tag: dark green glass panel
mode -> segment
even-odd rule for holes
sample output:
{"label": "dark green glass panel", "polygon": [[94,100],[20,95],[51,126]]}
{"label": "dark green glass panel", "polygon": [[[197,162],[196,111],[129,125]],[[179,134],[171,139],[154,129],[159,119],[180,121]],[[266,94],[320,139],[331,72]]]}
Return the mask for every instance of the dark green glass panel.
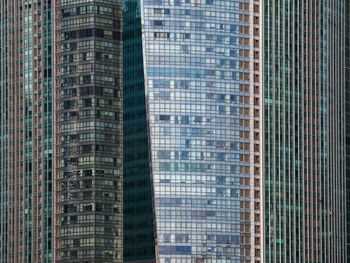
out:
{"label": "dark green glass panel", "polygon": [[124,115],[124,261],[132,261],[152,259],[155,257],[154,224],[152,200],[152,186],[150,174],[150,158],[149,153],[148,130],[145,97],[145,89],[143,65],[141,25],[140,5],[139,1],[127,0],[124,6]]}

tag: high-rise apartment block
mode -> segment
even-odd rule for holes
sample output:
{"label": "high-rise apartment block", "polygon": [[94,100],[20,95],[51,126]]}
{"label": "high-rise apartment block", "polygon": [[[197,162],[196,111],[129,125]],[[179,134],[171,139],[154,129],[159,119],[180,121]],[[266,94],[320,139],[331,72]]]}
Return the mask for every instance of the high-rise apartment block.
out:
{"label": "high-rise apartment block", "polygon": [[54,171],[55,186],[54,203],[55,257],[56,262],[122,262],[122,153],[122,54],[121,27],[122,7],[120,1],[100,1],[63,0],[55,2],[55,13],[54,70],[55,74],[54,97],[55,126],[54,139],[55,154]]}
{"label": "high-rise apartment block", "polygon": [[56,5],[55,44],[55,115],[56,119],[55,140],[56,153],[55,166],[56,193],[55,198],[55,226],[56,258],[58,262],[81,262],[89,259],[95,262],[122,262],[122,125],[122,63],[121,22],[121,3],[117,1],[58,1]]}
{"label": "high-rise apartment block", "polygon": [[272,262],[346,262],[349,243],[346,216],[350,210],[350,186],[349,135],[350,113],[349,32],[350,6],[348,0],[297,1],[235,0],[0,0],[0,262],[84,262],[195,263]]}

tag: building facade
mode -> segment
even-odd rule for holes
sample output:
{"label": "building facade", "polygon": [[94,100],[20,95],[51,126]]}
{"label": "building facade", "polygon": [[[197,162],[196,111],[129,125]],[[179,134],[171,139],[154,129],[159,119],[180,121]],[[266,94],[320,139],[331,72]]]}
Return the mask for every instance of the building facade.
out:
{"label": "building facade", "polygon": [[0,94],[1,98],[0,159],[0,262],[82,262],[122,262],[122,52],[121,29],[122,1],[45,1],[1,1],[0,6],[0,59]]}
{"label": "building facade", "polygon": [[338,1],[269,1],[264,4],[263,16],[263,65],[263,85],[264,159],[263,172],[265,192],[264,196],[265,262],[345,262],[346,245],[345,204],[345,90],[345,28],[346,24],[345,17],[347,1]]}
{"label": "building facade", "polygon": [[52,114],[52,20],[52,10],[51,1],[25,1],[0,1],[0,111],[0,262],[53,262],[53,239],[52,188],[53,180],[52,137],[53,131]]}
{"label": "building facade", "polygon": [[345,10],[347,10],[345,13],[345,103],[346,103],[345,116],[346,144],[345,142],[346,152],[346,213],[347,223],[346,227],[347,231],[347,262],[350,262],[350,1],[345,1]]}
{"label": "building facade", "polygon": [[145,85],[143,61],[142,38],[140,1],[126,1],[124,5],[123,20],[124,72],[124,130],[124,172],[123,176],[124,188],[124,256],[125,260],[131,261],[144,260],[154,260],[155,256],[155,234],[153,207],[153,187],[151,178],[149,140],[148,124],[146,110]]}
{"label": "building facade", "polygon": [[350,210],[350,139],[349,0],[297,1],[219,0],[0,0],[0,262],[89,262],[189,263],[268,262],[346,262],[350,237],[345,234],[350,224],[345,219]]}
{"label": "building facade", "polygon": [[260,57],[260,3],[256,1],[149,1],[139,1],[127,0],[124,7],[124,95],[124,136],[125,153],[124,180],[125,216],[124,261],[194,262],[258,262],[262,259],[261,240],[260,145],[261,114]]}
{"label": "building facade", "polygon": [[123,165],[122,152],[122,135],[123,131],[122,118],[122,27],[122,2],[115,0],[84,1],[80,0],[56,0],[55,5],[55,36],[54,45],[55,59],[54,63],[55,77],[54,100],[55,122],[54,138],[55,154],[55,179],[54,212],[55,262],[123,262],[122,231],[122,169]]}
{"label": "building facade", "polygon": [[[281,262],[345,262],[346,249],[345,222],[345,118],[346,64],[348,60],[348,39],[346,34],[348,1],[190,1],[126,1],[124,13],[124,49],[125,55],[124,92],[131,96],[124,104],[125,112],[124,120],[125,149],[134,141],[135,149],[125,154],[124,178],[126,215],[124,256],[126,261],[155,260],[161,262],[205,262],[211,260]],[[147,210],[151,212],[146,223],[138,225],[137,218]],[[131,162],[141,164],[142,170],[136,169]],[[133,194],[141,189],[139,198],[132,198]],[[239,195],[228,194],[227,189],[233,193],[238,188]],[[152,239],[152,229],[155,244],[145,241]],[[143,249],[132,249],[136,243]],[[140,198],[145,202],[139,210]],[[139,95],[133,99],[132,94],[137,91]],[[239,218],[234,216],[236,210],[240,214]],[[241,206],[235,206],[237,199]]]}

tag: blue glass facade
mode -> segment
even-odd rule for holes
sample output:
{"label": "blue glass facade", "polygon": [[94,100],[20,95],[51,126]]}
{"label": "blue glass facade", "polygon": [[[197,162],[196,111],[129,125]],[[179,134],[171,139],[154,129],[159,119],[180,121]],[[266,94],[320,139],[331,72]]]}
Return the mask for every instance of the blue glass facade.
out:
{"label": "blue glass facade", "polygon": [[160,263],[179,262],[241,262],[241,260],[260,260],[260,236],[259,150],[259,4],[251,1],[246,2],[211,0],[204,1],[184,0],[167,1],[157,0],[141,1],[141,20],[143,32],[142,40],[146,103],[151,159],[150,165],[154,196],[156,255]]}

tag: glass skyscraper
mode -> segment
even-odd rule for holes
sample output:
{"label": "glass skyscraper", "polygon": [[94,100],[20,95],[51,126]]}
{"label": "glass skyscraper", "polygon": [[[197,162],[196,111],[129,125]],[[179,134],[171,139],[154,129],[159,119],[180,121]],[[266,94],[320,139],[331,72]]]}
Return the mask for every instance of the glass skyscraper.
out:
{"label": "glass skyscraper", "polygon": [[122,1],[55,0],[29,1],[10,0],[0,2],[0,210],[0,262],[122,262],[122,64]]}
{"label": "glass skyscraper", "polygon": [[152,263],[345,262],[350,250],[350,211],[350,93],[349,50],[350,6],[348,0],[73,0],[0,0],[0,262],[73,263],[115,262]]}
{"label": "glass skyscraper", "polygon": [[50,1],[0,1],[0,145],[0,262],[53,262],[53,216],[52,211],[53,157],[52,88],[52,7]]}
{"label": "glass skyscraper", "polygon": [[345,10],[349,10],[345,14],[345,77],[346,75],[345,82],[345,126],[346,134],[345,142],[346,151],[345,149],[346,157],[345,161],[346,163],[346,213],[347,223],[346,227],[347,231],[347,262],[350,261],[350,205],[350,1],[345,1]]}
{"label": "glass skyscraper", "polygon": [[124,76],[124,136],[124,212],[123,216],[124,220],[124,259],[129,260],[152,260],[155,256],[155,245],[152,184],[151,177],[148,126],[146,108],[142,44],[141,11],[138,1],[129,1],[125,3],[123,15],[124,35],[123,39],[124,51],[124,66],[123,70]]}
{"label": "glass skyscraper", "polygon": [[264,128],[263,149],[264,163],[263,168],[264,188],[264,251],[266,262],[345,262],[346,227],[345,214],[346,209],[345,198],[345,71],[345,13],[349,12],[347,1],[325,0],[327,1],[266,1],[263,6],[263,22],[264,26],[263,39],[263,77],[263,116]]}
{"label": "glass skyscraper", "polygon": [[345,103],[345,65],[348,61],[348,39],[346,33],[348,1],[293,1],[143,0],[137,1],[127,0],[124,7],[124,95],[124,144],[125,148],[124,185],[125,218],[124,261],[165,262],[345,262]]}
{"label": "glass skyscraper", "polygon": [[260,153],[260,95],[261,91],[260,82],[260,3],[256,1],[195,1],[185,0],[164,1],[160,0],[136,1],[129,0],[125,2],[124,19],[124,159],[124,219],[124,261],[132,261],[156,259],[160,262],[222,262],[261,261],[261,230]]}
{"label": "glass skyscraper", "polygon": [[55,262],[122,262],[122,211],[122,143],[122,33],[122,1],[112,0],[85,1],[79,0],[62,0],[55,2],[55,40],[54,44],[55,58],[55,81],[54,98],[55,120],[55,194],[54,198],[55,212]]}

